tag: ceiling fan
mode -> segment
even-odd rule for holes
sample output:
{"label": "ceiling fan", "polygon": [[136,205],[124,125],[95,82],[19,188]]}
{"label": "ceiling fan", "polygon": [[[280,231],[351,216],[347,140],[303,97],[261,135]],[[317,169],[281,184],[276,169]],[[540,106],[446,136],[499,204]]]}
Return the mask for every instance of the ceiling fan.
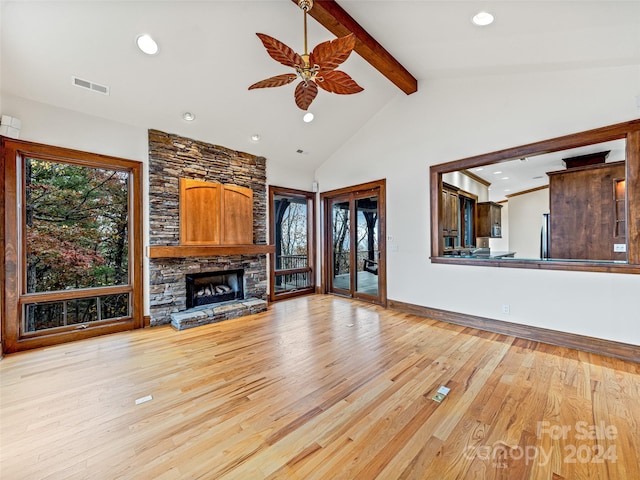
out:
{"label": "ceiling fan", "polygon": [[346,36],[318,44],[311,52],[307,54],[307,12],[313,7],[313,0],[299,0],[298,4],[304,13],[304,54],[300,55],[280,41],[266,34],[257,33],[268,53],[273,59],[286,66],[295,68],[296,73],[287,73],[268,78],[253,84],[247,89],[267,88],[287,85],[300,77],[302,81],[297,86],[295,90],[295,100],[298,107],[303,110],[307,110],[317,95],[319,87],[326,91],[338,94],[353,94],[361,92],[363,88],[354,81],[348,74],[334,69],[348,58],[355,46],[356,37],[353,33]]}

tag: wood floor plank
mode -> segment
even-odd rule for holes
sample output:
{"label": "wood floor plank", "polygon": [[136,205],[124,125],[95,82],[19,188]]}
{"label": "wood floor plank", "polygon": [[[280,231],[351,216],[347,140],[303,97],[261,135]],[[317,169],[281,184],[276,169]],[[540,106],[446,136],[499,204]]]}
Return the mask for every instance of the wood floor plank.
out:
{"label": "wood floor plank", "polygon": [[[272,304],[265,313],[181,331],[166,327],[149,328],[9,355],[0,362],[0,479],[34,479],[223,479],[422,479],[640,479],[640,365],[615,359],[436,321],[334,296],[314,295]],[[431,398],[441,384],[452,389],[440,404]],[[136,400],[149,395],[151,400],[136,405]]]}

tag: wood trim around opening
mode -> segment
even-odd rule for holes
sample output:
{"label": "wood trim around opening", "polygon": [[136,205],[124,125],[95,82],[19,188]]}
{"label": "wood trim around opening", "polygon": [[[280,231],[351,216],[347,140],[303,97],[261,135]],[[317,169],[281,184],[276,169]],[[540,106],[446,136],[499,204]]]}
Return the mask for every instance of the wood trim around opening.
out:
{"label": "wood trim around opening", "polygon": [[[143,267],[142,192],[143,188],[142,163],[115,157],[31,142],[0,137],[0,152],[4,164],[1,169],[1,181],[4,192],[1,214],[4,255],[1,260],[2,280],[1,294],[2,298],[1,327],[3,352],[7,353],[56,344],[102,334],[143,327],[144,323],[143,314]],[[19,256],[21,250],[18,226],[22,220],[19,216],[17,201],[17,196],[20,192],[18,185],[18,160],[23,157],[33,157],[58,162],[98,168],[110,168],[128,172],[131,176],[129,214],[131,219],[130,244],[130,284],[125,289],[131,292],[131,316],[105,324],[90,325],[85,329],[63,335],[59,332],[28,338],[20,338],[18,324],[23,301],[33,300],[36,296],[22,294],[21,277],[22,262]],[[58,293],[43,294],[43,298],[65,297],[66,292]],[[90,290],[82,290],[81,296],[89,295]],[[121,291],[123,287],[114,287],[114,291]],[[101,292],[109,289],[96,289]]]}
{"label": "wood trim around opening", "polygon": [[[436,165],[430,166],[431,263],[438,263],[501,267],[528,268],[550,270],[583,271],[636,274],[640,273],[640,192],[640,135],[640,119],[515,147]],[[443,256],[443,241],[441,233],[441,205],[442,175],[450,172],[469,169],[490,164],[495,164],[523,157],[528,157],[620,139],[626,139],[627,225],[627,263],[586,261],[536,260],[487,260],[447,257]]]}
{"label": "wood trim around opening", "polygon": [[[316,262],[316,193],[302,190],[269,185],[268,189],[269,239],[270,248],[269,253],[269,296],[270,302],[287,299],[298,296],[316,293],[316,279],[317,275]],[[307,203],[307,246],[308,250],[307,254],[308,266],[304,268],[283,272],[290,273],[309,271],[311,281],[309,287],[276,295],[275,290],[275,226],[272,222],[275,220],[274,203],[274,196],[280,195],[306,199]]]}
{"label": "wood trim around opening", "polygon": [[[320,195],[320,207],[321,211],[320,218],[322,240],[321,245],[321,253],[323,260],[321,263],[321,293],[328,293],[329,287],[328,272],[329,268],[327,264],[329,255],[331,248],[330,242],[331,242],[330,234],[328,230],[328,215],[330,215],[330,211],[327,207],[332,198],[344,196],[349,196],[352,198],[358,195],[374,191],[378,193],[379,199],[379,246],[380,256],[378,270],[378,275],[380,279],[379,301],[372,302],[387,307],[386,258],[386,179],[379,180],[323,192]],[[371,301],[365,297],[357,299],[365,301]]]}

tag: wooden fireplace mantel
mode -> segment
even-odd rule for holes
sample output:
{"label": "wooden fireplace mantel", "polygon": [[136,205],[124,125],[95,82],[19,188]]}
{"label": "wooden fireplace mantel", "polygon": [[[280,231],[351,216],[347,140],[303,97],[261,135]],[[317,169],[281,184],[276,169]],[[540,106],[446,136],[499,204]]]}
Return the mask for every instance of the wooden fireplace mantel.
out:
{"label": "wooden fireplace mantel", "polygon": [[188,245],[166,246],[158,246],[156,245],[147,247],[147,254],[148,258],[175,258],[198,257],[206,257],[232,255],[246,255],[267,254],[275,252],[275,245],[250,244],[245,245]]}

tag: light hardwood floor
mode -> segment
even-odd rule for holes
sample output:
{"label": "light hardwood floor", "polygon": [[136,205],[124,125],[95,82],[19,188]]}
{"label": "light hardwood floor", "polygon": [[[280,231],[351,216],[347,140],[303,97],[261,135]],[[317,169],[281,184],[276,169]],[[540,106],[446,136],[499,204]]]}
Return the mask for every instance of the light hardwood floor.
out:
{"label": "light hardwood floor", "polygon": [[[178,332],[168,327],[150,328],[10,355],[0,361],[0,477],[4,479],[324,479],[640,479],[640,365],[604,357],[428,320],[333,296],[314,295],[274,304],[263,314]],[[441,404],[431,399],[441,384],[452,389]],[[137,405],[135,400],[149,395],[154,399]]]}

